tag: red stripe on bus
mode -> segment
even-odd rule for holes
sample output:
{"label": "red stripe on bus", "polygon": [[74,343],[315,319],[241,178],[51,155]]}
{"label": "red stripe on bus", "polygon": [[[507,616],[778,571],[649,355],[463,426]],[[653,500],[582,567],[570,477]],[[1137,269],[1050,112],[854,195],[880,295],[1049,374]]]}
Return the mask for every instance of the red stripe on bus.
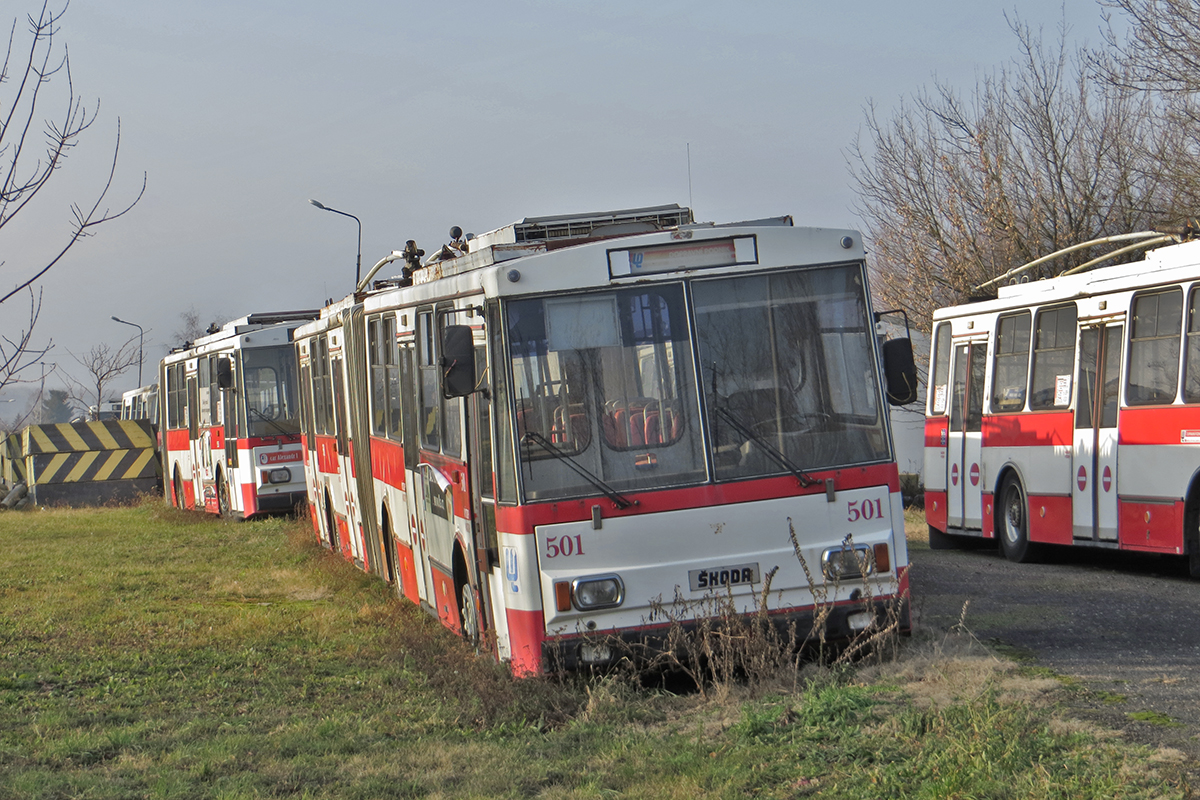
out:
{"label": "red stripe on bus", "polygon": [[404,450],[400,443],[395,441],[376,437],[372,437],[370,450],[371,458],[372,473],[375,478],[384,482],[387,486],[399,489],[405,489],[405,475]]}
{"label": "red stripe on bus", "polygon": [[948,430],[948,418],[944,417],[939,417],[935,418],[930,418],[926,420],[924,432],[924,440],[925,447],[946,447]]}
{"label": "red stripe on bus", "polygon": [[696,508],[736,504],[781,498],[824,494],[824,479],[833,476],[836,492],[873,487],[886,487],[889,493],[899,492],[898,467],[893,463],[834,471],[809,473],[817,484],[801,489],[792,475],[643,493],[625,493],[626,498],[638,502],[629,508],[619,509],[607,498],[599,496],[536,503],[515,507],[497,506],[497,528],[511,534],[531,534],[535,526],[589,520],[592,506],[600,505],[606,518],[633,516]]}
{"label": "red stripe on bus", "polygon": [[948,519],[947,512],[947,491],[925,491],[925,513],[927,524],[943,532],[947,530]]}
{"label": "red stripe on bus", "polygon": [[[1179,444],[1186,438],[1200,438],[1200,406],[1158,406],[1152,407],[1123,408],[1120,413],[1119,426],[1119,445],[1129,445]],[[1193,437],[1185,437],[1185,432],[1190,433]]]}
{"label": "red stripe on bus", "polygon": [[1072,411],[1054,412],[985,416],[982,422],[982,443],[984,447],[1019,447],[1065,445],[1069,446],[1073,444],[1074,416]]}
{"label": "red stripe on bus", "polygon": [[166,434],[166,446],[168,451],[185,451],[189,450],[190,440],[188,429],[167,430]]}

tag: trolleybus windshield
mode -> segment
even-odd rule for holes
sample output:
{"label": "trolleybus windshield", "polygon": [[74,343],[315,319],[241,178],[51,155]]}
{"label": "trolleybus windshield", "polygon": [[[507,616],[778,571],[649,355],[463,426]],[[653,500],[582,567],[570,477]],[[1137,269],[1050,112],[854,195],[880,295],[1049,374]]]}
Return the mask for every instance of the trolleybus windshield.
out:
{"label": "trolleybus windshield", "polygon": [[888,459],[889,455],[869,320],[861,269],[854,265],[694,281],[692,286],[702,387],[709,416],[713,460],[718,480],[778,474],[786,468],[768,452],[768,445],[798,470],[813,470]]}
{"label": "trolleybus windshield", "polygon": [[289,344],[284,346],[250,349],[243,350],[243,371],[249,436],[262,437],[299,432],[298,408],[296,402],[295,352]]}

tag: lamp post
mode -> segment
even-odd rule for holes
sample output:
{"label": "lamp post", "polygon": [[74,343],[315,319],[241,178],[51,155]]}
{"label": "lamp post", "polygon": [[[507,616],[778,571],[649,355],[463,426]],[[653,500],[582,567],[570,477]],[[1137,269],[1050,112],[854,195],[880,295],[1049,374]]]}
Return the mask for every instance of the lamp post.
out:
{"label": "lamp post", "polygon": [[329,207],[314,199],[310,199],[308,202],[319,209],[329,211],[333,213],[352,218],[358,223],[358,246],[356,266],[356,273],[355,288],[360,281],[361,265],[361,234],[362,228],[360,219],[352,214]]}
{"label": "lamp post", "polygon": [[144,340],[144,332],[142,326],[135,323],[129,322],[121,319],[116,316],[112,316],[111,319],[117,322],[135,327],[139,330],[139,362],[138,387],[142,387],[142,376],[143,358],[144,352],[143,348]]}

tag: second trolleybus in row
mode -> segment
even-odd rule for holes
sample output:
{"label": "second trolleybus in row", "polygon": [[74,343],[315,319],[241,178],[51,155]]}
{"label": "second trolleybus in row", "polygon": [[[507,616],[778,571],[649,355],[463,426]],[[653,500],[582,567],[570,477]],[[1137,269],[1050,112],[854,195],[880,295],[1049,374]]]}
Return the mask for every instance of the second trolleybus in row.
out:
{"label": "second trolleybus in row", "polygon": [[226,517],[248,518],[266,513],[289,512],[305,498],[304,468],[298,414],[296,356],[291,333],[297,326],[318,316],[316,311],[253,314],[211,329],[209,333],[168,354],[160,366],[160,436],[166,500],[181,508],[197,508]]}
{"label": "second trolleybus in row", "polygon": [[[951,546],[959,536],[996,538],[1010,560],[1027,561],[1045,544],[1109,548],[1188,556],[1192,576],[1200,577],[1200,242],[1190,241],[1152,249],[1142,261],[1002,287],[996,299],[941,309],[934,314],[925,442],[926,512],[932,546]],[[1171,237],[1159,235],[1147,242],[1160,245]]]}
{"label": "second trolleybus in row", "polygon": [[[777,618],[810,624],[818,591],[830,586],[830,637],[866,628],[907,590],[904,522],[883,375],[894,372],[893,399],[910,403],[916,386],[907,339],[880,342],[869,297],[863,245],[858,232],[792,227],[790,218],[727,225],[693,224],[690,209],[668,206],[601,214],[531,218],[473,238],[456,239],[424,262],[414,243],[382,260],[351,295],[296,330],[310,507],[316,533],[329,547],[394,584],[398,593],[434,613],[446,626],[488,646],[519,673],[605,661],[616,652],[594,636],[602,633],[633,643],[663,632],[662,606],[697,604],[719,592],[749,614],[767,581]],[[369,282],[388,263],[400,273],[393,279]]]}

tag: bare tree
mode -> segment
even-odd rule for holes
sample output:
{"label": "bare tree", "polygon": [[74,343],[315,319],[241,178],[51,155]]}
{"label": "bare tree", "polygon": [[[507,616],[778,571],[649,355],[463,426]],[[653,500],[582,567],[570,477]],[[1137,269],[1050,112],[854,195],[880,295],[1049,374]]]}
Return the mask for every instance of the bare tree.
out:
{"label": "bare tree", "polygon": [[112,380],[130,369],[138,363],[138,337],[134,336],[115,349],[104,343],[95,344],[88,352],[81,355],[69,352],[74,360],[87,371],[89,378],[87,384],[68,377],[66,379],[71,388],[71,397],[85,407],[95,406],[99,411],[106,399],[105,392]]}
{"label": "bare tree", "polygon": [[1156,96],[1161,104],[1161,116],[1178,134],[1178,146],[1166,156],[1164,164],[1182,198],[1181,203],[1196,213],[1200,205],[1200,105],[1196,102],[1200,94],[1200,0],[1104,0],[1105,7],[1119,10],[1129,21],[1128,33],[1119,36],[1114,30],[1111,13],[1106,14],[1108,24],[1105,35],[1107,49],[1093,54],[1092,61],[1098,75],[1114,87],[1138,89]]}
{"label": "bare tree", "polygon": [[[971,95],[965,99],[943,83],[917,94],[886,119],[873,106],[866,109],[866,138],[858,137],[850,150],[850,165],[856,185],[859,211],[867,221],[875,252],[873,287],[882,305],[905,307],[925,330],[935,308],[968,299],[973,287],[1012,268],[1070,244],[1174,221],[1179,201],[1159,157],[1177,144],[1177,135],[1162,124],[1152,97],[1133,88],[1116,88],[1095,79],[1084,51],[1067,49],[1065,25],[1052,46],[1045,46],[1042,36],[1017,20],[1010,23],[1020,50],[1013,62],[978,81]],[[1081,263],[1097,254],[1085,250],[1068,263]]]}
{"label": "bare tree", "polygon": [[[0,96],[0,232],[4,231],[38,196],[63,166],[66,156],[96,120],[100,102],[90,110],[75,92],[67,49],[57,42],[60,22],[68,6],[54,12],[45,0],[37,15],[28,15],[28,47],[19,49],[16,18],[13,23],[0,74],[0,87],[7,87],[7,97]],[[6,348],[0,358],[0,387],[22,380],[53,344],[35,345],[32,336],[41,306],[41,292],[34,292],[34,285],[56,266],[80,240],[94,234],[97,227],[124,215],[139,201],[145,190],[145,174],[140,191],[132,201],[113,211],[105,203],[114,180],[120,146],[120,123],[119,118],[108,178],[89,204],[72,204],[70,228],[64,240],[54,246],[44,261],[12,264],[0,260],[0,268],[12,270],[12,289],[0,290],[0,305],[22,293],[29,293],[32,307],[21,333],[3,337]],[[42,105],[56,102],[62,103],[56,116],[43,117]],[[62,90],[57,98],[52,93],[56,86]]]}

